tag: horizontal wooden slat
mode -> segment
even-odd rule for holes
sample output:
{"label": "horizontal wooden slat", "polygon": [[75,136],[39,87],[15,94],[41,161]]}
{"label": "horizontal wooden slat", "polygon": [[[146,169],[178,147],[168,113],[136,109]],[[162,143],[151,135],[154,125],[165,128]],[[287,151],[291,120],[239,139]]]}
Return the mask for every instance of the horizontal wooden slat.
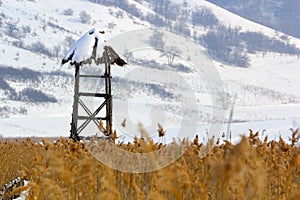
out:
{"label": "horizontal wooden slat", "polygon": [[87,116],[78,116],[78,120],[86,120],[90,119],[91,120],[95,119],[100,120],[100,119],[103,120],[107,120],[107,118],[103,117],[94,117],[94,118]]}
{"label": "horizontal wooden slat", "polygon": [[109,95],[108,94],[100,93],[79,93],[79,96],[83,96],[96,97],[109,97]]}
{"label": "horizontal wooden slat", "polygon": [[107,76],[101,75],[80,75],[80,77],[91,78],[104,78]]}

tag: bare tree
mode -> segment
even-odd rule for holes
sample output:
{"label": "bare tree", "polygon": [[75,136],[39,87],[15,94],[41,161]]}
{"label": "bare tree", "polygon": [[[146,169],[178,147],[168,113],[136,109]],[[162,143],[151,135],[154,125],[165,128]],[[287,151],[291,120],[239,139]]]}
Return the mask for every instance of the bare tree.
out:
{"label": "bare tree", "polygon": [[86,11],[81,11],[79,15],[80,15],[81,22],[85,24],[89,24],[91,20],[91,16],[89,14],[88,15]]}
{"label": "bare tree", "polygon": [[164,50],[162,52],[162,56],[166,56],[168,60],[168,64],[172,66],[174,63],[175,58],[181,54],[182,52],[178,47],[174,46],[166,46]]}
{"label": "bare tree", "polygon": [[74,41],[75,43],[75,38],[74,40],[71,36],[67,36],[65,39],[65,41],[67,44],[67,46],[69,46],[73,45]]}
{"label": "bare tree", "polygon": [[160,31],[155,30],[149,39],[150,40],[150,44],[155,48],[161,50],[159,49],[163,49],[165,44],[164,43],[163,37],[164,37],[163,33],[159,32]]}
{"label": "bare tree", "polygon": [[211,10],[212,9],[210,9],[206,7],[197,7],[192,14],[192,21],[193,25],[200,25],[204,27],[205,28],[217,26],[218,24],[219,23],[217,18]]}
{"label": "bare tree", "polygon": [[70,8],[66,9],[63,11],[63,13],[64,15],[71,16],[73,15],[73,10]]}
{"label": "bare tree", "polygon": [[176,24],[174,28],[178,31],[181,32],[185,29],[187,25],[187,21],[189,20],[190,15],[190,11],[188,7],[188,4],[185,0],[185,2],[179,5],[178,6],[178,11],[179,11],[177,16],[176,19]]}
{"label": "bare tree", "polygon": [[127,49],[126,49],[123,54],[126,59],[127,62],[130,62],[131,59],[133,59],[133,53]]}
{"label": "bare tree", "polygon": [[58,57],[59,56],[61,52],[61,48],[60,45],[57,45],[53,47],[53,56]]}

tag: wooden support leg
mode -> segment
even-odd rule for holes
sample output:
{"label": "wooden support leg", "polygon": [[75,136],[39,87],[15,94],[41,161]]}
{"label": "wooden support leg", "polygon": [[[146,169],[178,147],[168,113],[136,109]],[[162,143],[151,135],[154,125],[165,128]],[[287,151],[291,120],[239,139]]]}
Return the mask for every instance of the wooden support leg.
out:
{"label": "wooden support leg", "polygon": [[79,81],[80,69],[80,65],[76,65],[75,68],[75,81],[74,92],[73,109],[72,119],[71,126],[71,131],[70,138],[71,138],[76,141],[79,141],[80,139],[77,132],[77,128],[78,124],[77,125],[78,119],[78,110],[79,92]]}

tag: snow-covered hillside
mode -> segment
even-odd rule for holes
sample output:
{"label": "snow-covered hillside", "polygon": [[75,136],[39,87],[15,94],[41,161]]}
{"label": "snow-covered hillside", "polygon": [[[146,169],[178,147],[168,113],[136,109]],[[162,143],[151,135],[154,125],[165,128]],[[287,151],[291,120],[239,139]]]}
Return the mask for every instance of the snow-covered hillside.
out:
{"label": "snow-covered hillside", "polygon": [[[168,128],[175,128],[185,123],[204,126],[215,121],[224,122],[249,122],[277,120],[299,120],[300,103],[299,54],[288,54],[283,52],[261,51],[250,52],[245,43],[246,39],[242,38],[241,47],[229,46],[231,52],[243,51],[249,59],[249,66],[245,68],[237,67],[208,56],[209,49],[200,38],[210,31],[218,31],[216,27],[205,27],[193,24],[191,17],[185,20],[182,35],[178,34],[176,41],[171,41],[172,33],[164,35],[165,49],[175,45],[178,50],[172,67],[168,65],[169,59],[151,43],[151,35],[147,34],[161,19],[168,25],[179,26],[183,19],[166,18],[161,13],[157,13],[149,1],[138,1],[132,0],[124,1],[131,5],[130,10],[126,10],[123,6],[105,3],[101,4],[85,0],[68,0],[67,6],[62,6],[63,0],[21,1],[2,0],[0,6],[0,126],[0,135],[9,136],[33,135],[38,136],[68,136],[69,123],[71,119],[74,78],[73,80],[74,69],[70,66],[60,66],[62,58],[73,42],[92,27],[97,27],[106,32],[105,36],[122,57],[127,58],[128,64],[125,68],[113,67],[114,119],[115,128],[120,129],[120,123],[126,117],[130,127],[137,127],[139,121],[151,130],[155,130],[158,121]],[[188,0],[188,6],[179,6],[191,13],[196,7],[209,9],[216,17],[222,26],[236,29],[238,33],[261,32],[274,41],[295,47],[300,49],[300,40],[255,23],[229,12],[206,1]],[[221,81],[223,96],[216,97],[205,71],[209,66]],[[81,87],[90,91],[99,90],[100,84],[87,81]],[[87,73],[102,73],[102,68],[91,65],[82,69]],[[184,109],[182,103],[187,101],[181,94],[192,94],[190,107]],[[220,119],[216,119],[214,112],[222,111]],[[128,129],[120,132],[135,132],[136,128]],[[200,60],[198,64],[194,62],[193,57]],[[235,111],[230,118],[230,109]],[[157,30],[167,31],[161,27]]]}

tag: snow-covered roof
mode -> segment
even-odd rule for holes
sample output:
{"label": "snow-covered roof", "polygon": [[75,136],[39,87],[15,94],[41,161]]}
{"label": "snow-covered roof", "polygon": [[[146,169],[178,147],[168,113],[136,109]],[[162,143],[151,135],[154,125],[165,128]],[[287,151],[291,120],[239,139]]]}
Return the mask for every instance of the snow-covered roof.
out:
{"label": "snow-covered roof", "polygon": [[[106,40],[104,36],[105,32],[100,30],[96,28],[92,28],[73,44],[71,48],[69,49],[65,55],[65,56],[62,61],[62,65],[70,61],[71,65],[81,65],[87,63],[91,63],[93,59],[94,60],[96,64],[103,63],[103,55],[104,47],[107,47]],[[116,63],[117,65],[122,66],[128,63],[126,63],[126,62],[119,57],[111,47],[108,47],[109,55],[112,64]]]}

